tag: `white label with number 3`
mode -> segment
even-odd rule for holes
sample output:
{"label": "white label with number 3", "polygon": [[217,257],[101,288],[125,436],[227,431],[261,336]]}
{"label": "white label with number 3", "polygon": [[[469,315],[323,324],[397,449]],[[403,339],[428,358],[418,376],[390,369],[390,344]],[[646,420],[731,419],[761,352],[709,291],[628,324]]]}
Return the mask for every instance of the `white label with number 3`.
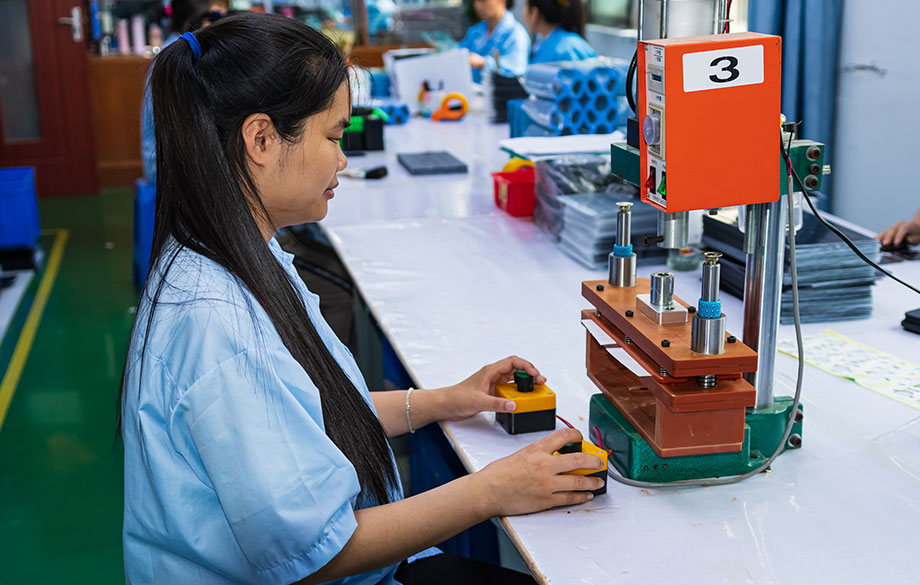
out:
{"label": "white label with number 3", "polygon": [[720,50],[690,53],[683,54],[683,92],[691,92],[758,84],[764,82],[764,50],[762,44],[753,46],[728,48]]}

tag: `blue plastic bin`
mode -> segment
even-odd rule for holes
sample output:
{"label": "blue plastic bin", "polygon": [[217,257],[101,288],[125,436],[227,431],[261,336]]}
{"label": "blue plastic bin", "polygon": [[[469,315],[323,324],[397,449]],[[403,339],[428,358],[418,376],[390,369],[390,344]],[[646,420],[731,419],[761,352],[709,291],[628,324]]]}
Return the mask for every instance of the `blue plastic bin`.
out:
{"label": "blue plastic bin", "polygon": [[0,168],[0,249],[33,248],[36,244],[41,233],[35,186],[35,176],[33,167]]}
{"label": "blue plastic bin", "polygon": [[155,211],[155,202],[156,188],[141,177],[135,181],[133,224],[134,228],[133,245],[132,280],[138,289],[142,289],[144,285],[148,271],[153,238]]}

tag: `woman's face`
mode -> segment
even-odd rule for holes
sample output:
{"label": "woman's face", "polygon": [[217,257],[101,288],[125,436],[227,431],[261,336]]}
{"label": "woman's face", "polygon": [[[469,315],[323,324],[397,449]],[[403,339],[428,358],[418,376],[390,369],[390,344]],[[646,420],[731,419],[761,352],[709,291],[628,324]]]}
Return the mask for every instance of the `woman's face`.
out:
{"label": "woman's face", "polygon": [[268,237],[276,230],[286,226],[318,221],[324,218],[327,213],[329,200],[333,198],[338,182],[336,174],[347,166],[347,160],[339,145],[344,130],[347,126],[350,114],[349,94],[346,84],[341,84],[329,108],[308,118],[300,141],[293,144],[284,143],[274,132],[273,126],[265,139],[276,141],[266,147],[262,164],[252,165],[250,169],[263,203],[271,220],[271,226],[263,226],[263,234],[269,228]]}
{"label": "woman's face", "polygon": [[497,22],[504,15],[505,9],[505,0],[474,0],[474,10],[479,18],[487,22]]}
{"label": "woman's face", "polygon": [[540,16],[539,10],[528,2],[525,6],[524,11],[524,23],[529,32],[534,33],[535,30],[539,22]]}

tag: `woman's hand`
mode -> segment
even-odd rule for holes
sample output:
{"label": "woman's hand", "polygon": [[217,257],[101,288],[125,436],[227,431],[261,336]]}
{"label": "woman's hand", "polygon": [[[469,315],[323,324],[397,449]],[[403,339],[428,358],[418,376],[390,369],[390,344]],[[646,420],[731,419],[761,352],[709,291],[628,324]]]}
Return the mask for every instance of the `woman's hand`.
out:
{"label": "woman's hand", "polygon": [[899,248],[903,243],[914,245],[920,243],[920,211],[917,215],[910,221],[900,221],[881,232],[877,237],[883,248]]}
{"label": "woman's hand", "polygon": [[465,380],[453,386],[437,390],[441,404],[439,420],[461,420],[482,412],[513,412],[516,404],[512,401],[494,396],[495,384],[512,380],[515,370],[524,370],[534,377],[535,384],[542,384],[547,381],[530,362],[516,356],[511,356],[497,362],[485,366]]}
{"label": "woman's hand", "polygon": [[477,69],[481,69],[485,66],[486,62],[482,56],[475,53],[469,53],[469,61],[472,68]]}
{"label": "woman's hand", "polygon": [[575,429],[565,428],[557,431],[507,457],[497,460],[472,476],[479,484],[486,511],[490,516],[526,514],[554,507],[584,503],[592,499],[591,491],[601,488],[605,480],[596,477],[562,474],[577,469],[594,469],[602,465],[599,457],[586,453],[552,455],[566,444],[583,440],[581,433]]}

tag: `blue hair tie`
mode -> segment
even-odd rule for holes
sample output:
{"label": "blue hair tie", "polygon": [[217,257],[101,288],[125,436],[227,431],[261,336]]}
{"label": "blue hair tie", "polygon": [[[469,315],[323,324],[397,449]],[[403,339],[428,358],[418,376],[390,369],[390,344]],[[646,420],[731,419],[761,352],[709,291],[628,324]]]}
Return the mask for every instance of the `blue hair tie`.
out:
{"label": "blue hair tie", "polygon": [[180,35],[180,38],[185,40],[188,44],[192,50],[194,56],[194,60],[198,60],[201,56],[201,47],[197,39],[194,34],[190,32],[187,32]]}

